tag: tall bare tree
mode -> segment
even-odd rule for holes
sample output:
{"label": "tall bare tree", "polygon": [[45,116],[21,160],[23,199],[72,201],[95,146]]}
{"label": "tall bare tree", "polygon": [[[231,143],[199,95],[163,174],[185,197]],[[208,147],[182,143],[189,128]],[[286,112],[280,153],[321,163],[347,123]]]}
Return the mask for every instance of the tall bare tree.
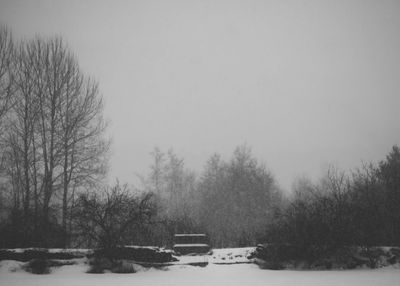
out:
{"label": "tall bare tree", "polygon": [[14,154],[9,158],[16,166],[20,165],[21,175],[15,179],[19,180],[18,184],[14,184],[14,188],[21,188],[23,205],[23,213],[26,220],[29,216],[29,211],[32,198],[32,181],[31,168],[34,161],[33,154],[34,129],[37,112],[33,92],[34,85],[32,75],[32,67],[29,63],[29,58],[22,45],[16,50],[13,62],[13,79],[14,91],[13,102],[7,122],[6,140],[8,141],[7,147],[13,150],[8,154]]}
{"label": "tall bare tree", "polygon": [[[47,233],[51,232],[52,225],[57,225],[60,217],[63,236],[57,243],[66,246],[68,239],[70,215],[76,190],[86,185],[92,185],[102,180],[107,170],[107,153],[110,141],[105,138],[106,123],[102,116],[103,108],[103,101],[99,91],[97,82],[84,75],[80,69],[76,59],[60,38],[42,39],[43,37],[20,43],[13,60],[13,85],[15,93],[12,108],[7,117],[7,129],[1,139],[7,151],[8,173],[11,180],[17,209],[22,207],[24,216],[28,218],[30,213],[34,213],[35,221],[40,223],[40,233],[43,238],[42,242],[46,243]],[[55,205],[61,205],[61,212],[56,210]]]}
{"label": "tall bare tree", "polygon": [[10,105],[13,91],[13,86],[12,66],[14,51],[14,46],[11,31],[5,26],[0,26],[0,126],[1,128],[2,118],[7,111]]}
{"label": "tall bare tree", "polygon": [[102,116],[103,105],[97,83],[85,77],[80,70],[76,60],[59,37],[46,41],[38,38],[27,47],[37,71],[36,77],[37,82],[36,89],[39,107],[39,117],[38,132],[41,138],[41,148],[44,168],[43,209],[43,218],[48,220],[50,200],[57,190],[62,190],[62,226],[65,233],[67,232],[67,219],[69,196],[71,191],[85,183],[94,181],[103,175],[106,170],[106,155],[108,148],[108,141],[103,139],[106,126]]}
{"label": "tall bare tree", "polygon": [[100,96],[97,83],[89,79],[86,80],[76,69],[74,75],[68,84],[63,104],[60,107],[62,130],[61,138],[62,140],[62,154],[63,158],[62,173],[62,226],[64,231],[67,232],[68,207],[74,198],[74,190],[79,187],[86,185],[93,186],[104,176],[107,170],[107,151],[109,147],[109,141],[102,139],[107,125],[102,117],[103,102]]}

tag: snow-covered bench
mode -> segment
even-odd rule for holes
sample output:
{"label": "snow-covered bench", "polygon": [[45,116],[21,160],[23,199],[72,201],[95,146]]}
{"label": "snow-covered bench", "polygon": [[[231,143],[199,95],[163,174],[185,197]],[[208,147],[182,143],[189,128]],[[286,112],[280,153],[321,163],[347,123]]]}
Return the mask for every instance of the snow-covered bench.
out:
{"label": "snow-covered bench", "polygon": [[180,254],[182,255],[195,253],[196,254],[203,254],[209,252],[211,248],[209,244],[207,236],[204,234],[175,234],[174,239],[174,244],[173,248],[175,252]]}

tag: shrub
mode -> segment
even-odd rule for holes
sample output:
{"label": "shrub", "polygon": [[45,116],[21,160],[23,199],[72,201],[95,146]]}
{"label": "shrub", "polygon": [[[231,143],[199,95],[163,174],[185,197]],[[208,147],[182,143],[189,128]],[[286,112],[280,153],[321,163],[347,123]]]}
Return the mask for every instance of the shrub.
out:
{"label": "shrub", "polygon": [[104,248],[95,250],[92,256],[99,258],[106,257],[113,260],[132,260],[140,262],[158,263],[162,263],[174,261],[174,259],[171,253],[167,251],[160,249],[156,247],[130,247],[124,246],[126,247],[117,247],[106,249]]}
{"label": "shrub", "polygon": [[87,272],[87,273],[96,274],[103,274],[106,269],[110,269],[112,264],[110,260],[107,258],[101,257],[97,257],[97,256],[89,260],[89,264],[90,266]]}
{"label": "shrub", "polygon": [[86,272],[89,273],[96,274],[100,274],[104,273],[104,271],[111,268],[112,264],[112,263],[108,258],[100,257],[94,257],[93,259],[89,260],[90,269]]}
{"label": "shrub", "polygon": [[51,259],[68,260],[76,258],[84,258],[85,254],[77,252],[72,253],[62,252],[50,252],[46,249],[36,248],[34,249],[27,249],[21,252],[16,252],[12,250],[8,250],[6,249],[0,250],[0,260],[9,260],[24,261],[29,261],[35,259],[39,259],[46,260]]}
{"label": "shrub", "polygon": [[26,270],[31,273],[36,274],[49,274],[50,272],[49,264],[47,260],[43,259],[32,259],[34,260],[30,260],[25,267]]}
{"label": "shrub", "polygon": [[114,273],[136,273],[136,271],[133,264],[123,260],[121,261],[119,261],[115,262],[111,270]]}
{"label": "shrub", "polygon": [[135,194],[125,185],[120,185],[117,181],[116,185],[81,195],[78,199],[75,211],[76,220],[78,229],[90,237],[95,237],[97,246],[106,249],[111,249],[131,239],[131,233],[136,232],[137,225],[147,225],[150,221],[155,212],[151,193],[141,193]]}
{"label": "shrub", "polygon": [[102,274],[107,270],[108,270],[114,273],[135,273],[136,271],[134,267],[134,264],[130,263],[125,260],[119,260],[111,261],[110,259],[102,257],[95,257],[89,260],[89,262],[90,267],[89,268],[87,272],[87,273],[94,274]]}

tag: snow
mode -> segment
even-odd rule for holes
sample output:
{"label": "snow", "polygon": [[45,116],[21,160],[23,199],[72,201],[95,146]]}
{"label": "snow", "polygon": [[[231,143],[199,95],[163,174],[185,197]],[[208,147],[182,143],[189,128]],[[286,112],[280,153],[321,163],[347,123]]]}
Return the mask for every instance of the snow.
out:
{"label": "snow", "polygon": [[157,250],[164,249],[157,246],[146,246],[130,245],[125,245],[123,247],[127,248],[140,249],[144,249]]}
{"label": "snow", "polygon": [[174,265],[184,265],[198,263],[203,263],[207,264],[209,261],[209,256],[207,255],[186,255],[182,256],[177,256],[178,261],[171,263]]}
{"label": "snow", "polygon": [[12,249],[2,249],[8,251],[18,253],[22,253],[28,250],[36,251],[37,250],[44,250],[49,252],[50,253],[63,253],[80,252],[85,253],[90,251],[92,250],[84,249],[71,249],[53,248],[49,249],[43,248],[14,248]]}
{"label": "snow", "polygon": [[[43,275],[30,274],[22,270],[23,262],[11,261],[0,261],[0,286],[20,286],[24,285],[35,286],[45,285],[70,286],[74,285],[91,286],[105,286],[109,285],[118,286],[146,285],[157,286],[182,286],[217,285],[242,286],[249,285],[253,286],[264,285],[272,286],[277,285],[281,286],[292,285],[300,286],[305,285],[309,286],[320,285],[328,286],[347,285],[358,286],[397,285],[400,280],[400,264],[379,269],[365,269],[338,271],[301,271],[283,270],[279,271],[263,270],[254,264],[250,264],[246,257],[255,248],[240,248],[238,249],[214,249],[212,255],[188,256],[179,256],[180,261],[171,266],[159,268],[146,268],[136,265],[135,269],[139,272],[131,274],[117,274],[113,273],[97,274],[86,274],[89,265],[85,264],[85,259],[81,259],[78,264],[52,268],[51,274]],[[208,265],[204,267],[198,267],[183,264],[197,261],[209,261]]]}
{"label": "snow", "polygon": [[194,243],[192,244],[174,244],[174,247],[209,247],[209,245],[208,244]]}
{"label": "snow", "polygon": [[377,285],[397,285],[400,280],[400,270],[393,267],[373,270],[329,271],[283,271],[261,270],[254,264],[220,265],[211,264],[206,267],[184,266],[172,266],[162,270],[151,269],[132,274],[115,274],[111,273],[101,274],[86,274],[87,265],[81,264],[77,265],[65,266],[55,269],[50,275],[37,275],[24,272],[0,272],[0,285],[15,286],[27,285],[32,286],[46,285],[69,286],[73,285],[92,286],[104,286],[109,285],[118,286],[131,285],[174,286],[221,285],[237,286],[250,285],[254,286],[263,285],[275,286],[294,285],[298,286],[303,285],[311,286],[316,285],[334,286],[339,285],[368,286]]}
{"label": "snow", "polygon": [[211,263],[218,264],[229,264],[244,263],[248,263],[252,262],[247,258],[255,249],[254,247],[247,247],[245,248],[232,248],[218,249],[214,249],[212,254],[209,259],[210,264]]}
{"label": "snow", "polygon": [[185,255],[176,257],[179,261],[171,263],[174,265],[191,264],[198,263],[221,264],[231,264],[248,263],[252,262],[247,258],[250,253],[256,249],[253,247],[247,247],[245,248],[236,248],[216,249],[212,249],[212,253],[210,255],[206,254],[202,255]]}
{"label": "snow", "polygon": [[[24,262],[22,262],[11,260],[2,260],[4,261],[0,261],[0,273],[6,273],[11,272],[22,271],[22,267],[24,264]],[[1,278],[0,280],[0,285],[1,283]]]}

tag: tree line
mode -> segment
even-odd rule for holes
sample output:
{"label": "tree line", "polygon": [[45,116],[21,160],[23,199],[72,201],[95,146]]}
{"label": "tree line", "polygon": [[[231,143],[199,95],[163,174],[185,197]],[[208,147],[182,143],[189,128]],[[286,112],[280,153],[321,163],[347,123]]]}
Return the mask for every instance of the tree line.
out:
{"label": "tree line", "polygon": [[328,249],[333,249],[343,246],[360,246],[367,247],[384,245],[389,246],[400,246],[400,240],[400,148],[395,145],[385,158],[376,164],[371,163],[365,164],[348,174],[333,167],[329,168],[327,173],[319,182],[314,183],[307,179],[298,180],[294,188],[294,195],[285,204],[276,220],[272,221],[265,238],[272,242],[285,242],[300,246],[306,249],[314,247],[322,247]]}
{"label": "tree line", "polygon": [[155,244],[168,244],[173,234],[179,232],[204,232],[208,234],[214,247],[233,247],[255,245],[259,243],[274,243],[295,245],[304,250],[316,248],[328,250],[348,246],[362,246],[366,247],[382,245],[393,246],[400,245],[400,154],[400,148],[395,145],[385,158],[377,163],[368,163],[346,173],[333,166],[329,167],[324,176],[315,183],[306,177],[295,181],[290,194],[283,192],[271,172],[253,156],[250,147],[243,145],[236,148],[229,161],[224,161],[219,154],[212,155],[206,163],[203,171],[199,176],[184,168],[184,160],[179,158],[173,151],[163,152],[156,148],[152,153],[153,161],[144,190],[153,193],[159,219],[163,221],[162,227],[149,226],[154,233],[150,232]]}
{"label": "tree line", "polygon": [[290,195],[282,191],[273,175],[264,164],[258,161],[246,145],[238,146],[227,161],[218,154],[211,155],[201,172],[197,173],[187,168],[184,159],[172,150],[164,151],[156,147],[151,153],[152,162],[147,174],[143,176],[141,185],[134,187],[118,182],[110,186],[103,181],[107,173],[110,140],[105,135],[107,124],[103,117],[103,101],[97,83],[82,71],[75,57],[61,37],[45,38],[40,37],[16,42],[9,29],[3,26],[0,30],[0,143],[1,147],[0,182],[0,247],[113,247],[124,244],[171,246],[174,233],[208,233],[213,247],[249,246],[267,242],[293,244],[305,249],[315,247],[332,248],[348,245],[400,245],[400,149],[396,145],[382,161],[363,165],[358,169],[346,173],[332,166],[317,183],[305,178],[297,180]]}
{"label": "tree line", "polygon": [[175,154],[173,150],[164,152],[157,148],[151,153],[153,160],[149,173],[143,185],[143,192],[152,192],[157,211],[155,217],[156,225],[149,225],[148,236],[144,240],[160,245],[171,245],[173,233],[191,233],[196,232],[207,233],[214,247],[227,247],[253,245],[263,236],[269,220],[273,218],[274,212],[281,205],[282,194],[271,172],[252,155],[251,150],[248,146],[243,145],[236,148],[230,160],[224,161],[219,154],[212,155],[206,163],[203,171],[200,176],[184,167],[184,159]]}

